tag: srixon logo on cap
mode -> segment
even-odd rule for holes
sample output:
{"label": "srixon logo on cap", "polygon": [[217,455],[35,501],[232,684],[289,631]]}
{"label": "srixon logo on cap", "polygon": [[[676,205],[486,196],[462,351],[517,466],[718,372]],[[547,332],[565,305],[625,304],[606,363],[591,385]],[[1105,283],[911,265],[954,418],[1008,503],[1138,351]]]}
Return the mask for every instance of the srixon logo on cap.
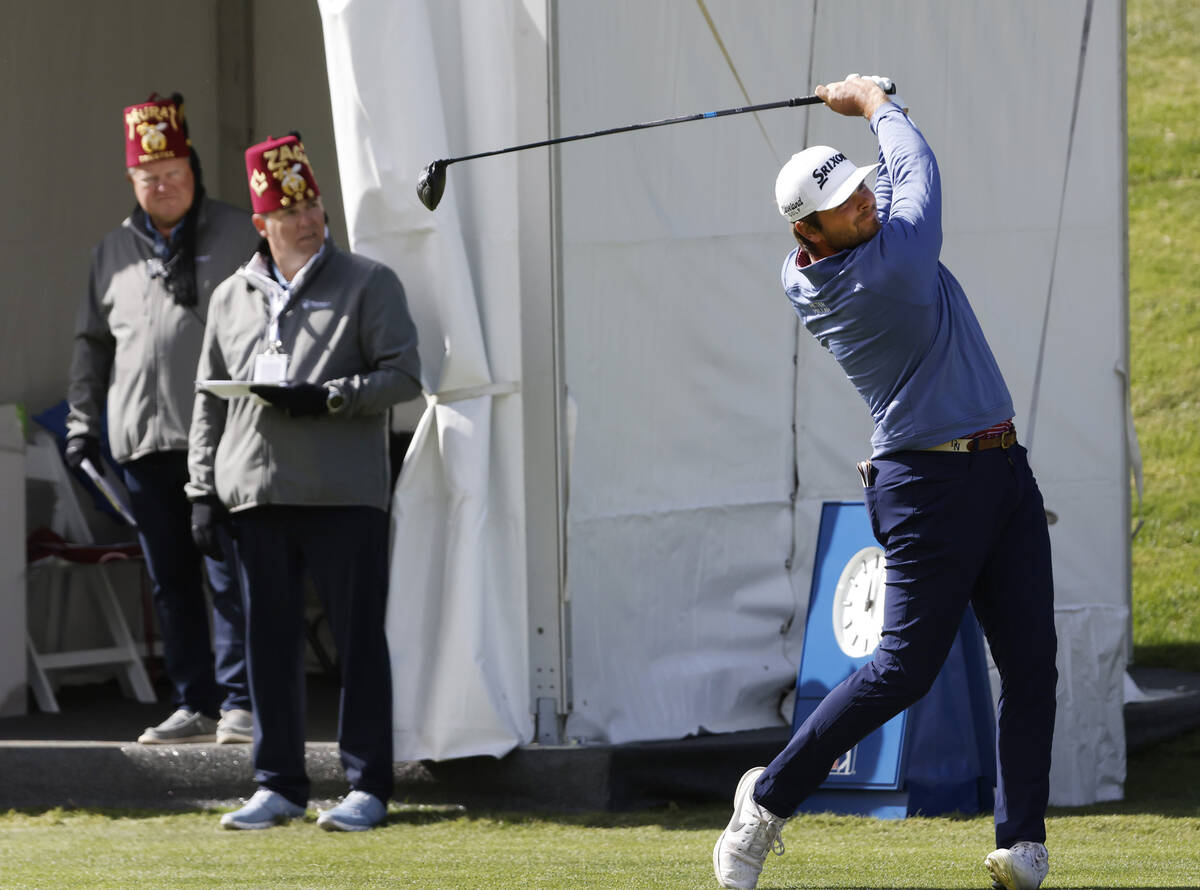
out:
{"label": "srixon logo on cap", "polygon": [[828,179],[829,175],[838,165],[847,160],[844,154],[839,152],[831,157],[820,167],[814,170],[812,174],[813,179],[817,181],[819,189],[823,189]]}

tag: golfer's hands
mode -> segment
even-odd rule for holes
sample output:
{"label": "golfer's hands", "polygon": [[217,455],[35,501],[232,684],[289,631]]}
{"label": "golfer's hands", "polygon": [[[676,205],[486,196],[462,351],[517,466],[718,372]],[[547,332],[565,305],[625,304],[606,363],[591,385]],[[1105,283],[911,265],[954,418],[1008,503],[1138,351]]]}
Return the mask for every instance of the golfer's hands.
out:
{"label": "golfer's hands", "polygon": [[818,85],[814,93],[829,107],[835,112],[848,116],[862,116],[869,120],[879,107],[891,101],[882,88],[872,79],[851,75],[844,80],[826,85]]}
{"label": "golfer's hands", "polygon": [[906,102],[902,99],[898,93],[896,85],[892,79],[886,76],[872,75],[860,75],[855,73],[846,75],[846,79],[853,78],[862,77],[875,83],[887,94],[891,102],[901,108],[906,116],[909,112],[909,108]]}

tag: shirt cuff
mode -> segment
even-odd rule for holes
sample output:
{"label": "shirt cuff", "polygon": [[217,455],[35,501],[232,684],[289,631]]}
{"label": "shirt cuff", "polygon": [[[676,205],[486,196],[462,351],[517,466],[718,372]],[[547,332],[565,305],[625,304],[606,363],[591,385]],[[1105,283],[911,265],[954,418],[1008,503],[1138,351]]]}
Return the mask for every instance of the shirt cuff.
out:
{"label": "shirt cuff", "polygon": [[893,102],[889,101],[878,108],[873,115],[869,123],[873,133],[877,133],[877,128],[880,120],[889,112],[894,111],[904,116],[904,111],[897,105]]}

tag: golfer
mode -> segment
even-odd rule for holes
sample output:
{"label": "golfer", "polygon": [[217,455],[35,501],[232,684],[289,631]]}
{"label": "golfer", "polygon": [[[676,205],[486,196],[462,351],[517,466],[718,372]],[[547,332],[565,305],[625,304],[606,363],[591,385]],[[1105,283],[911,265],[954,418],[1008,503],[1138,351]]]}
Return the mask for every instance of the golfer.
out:
{"label": "golfer", "polygon": [[[984,860],[998,890],[1036,890],[1048,871],[1045,830],[1057,674],[1050,545],[1042,498],[1013,426],[1011,396],[961,286],[938,259],[942,242],[940,180],[935,156],[917,128],[872,80],[853,76],[815,90],[835,113],[866,118],[880,143],[879,164],[859,168],[833,147],[813,146],[793,156],[776,178],[776,200],[798,244],[784,262],[781,283],[805,326],[833,355],[868,405],[874,420],[871,460],[861,466],[871,527],[887,556],[884,633],[871,661],[829,693],[771,764],[747,771],[736,788],[733,816],[714,849],[714,868],[722,888],[755,888],[769,848],[782,853],[781,828],[800,803],[826,779],[833,761],[929,690],[950,649],[968,602],[974,607],[1001,676],[995,821],[996,847]],[[864,182],[877,167],[874,193]]]}

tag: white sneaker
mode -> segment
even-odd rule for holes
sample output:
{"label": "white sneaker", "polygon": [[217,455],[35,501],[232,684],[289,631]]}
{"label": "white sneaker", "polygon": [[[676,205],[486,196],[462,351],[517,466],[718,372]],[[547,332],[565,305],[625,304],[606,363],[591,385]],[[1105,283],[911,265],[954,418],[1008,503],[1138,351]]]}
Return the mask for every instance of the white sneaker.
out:
{"label": "white sneaker", "polygon": [[329,831],[362,831],[370,829],[383,822],[386,816],[386,804],[372,794],[353,789],[340,804],[330,809],[320,811],[317,821],[317,826]]}
{"label": "white sneaker", "polygon": [[217,744],[248,743],[253,742],[253,713],[244,709],[221,710],[221,716],[216,727],[215,736]]}
{"label": "white sneaker", "polygon": [[146,728],[136,741],[141,744],[211,743],[215,740],[216,721],[200,713],[181,708],[172,713],[169,717],[157,726]]}
{"label": "white sneaker", "polygon": [[996,850],[985,858],[985,864],[993,879],[994,890],[1037,890],[1048,873],[1048,851],[1042,843],[1021,841],[1016,843],[1010,848]]}
{"label": "white sneaker", "polygon": [[728,825],[714,847],[713,862],[717,881],[721,887],[748,890],[755,888],[769,850],[781,856],[784,851],[781,830],[787,820],[771,813],[753,801],[752,792],[756,782],[765,767],[756,767],[746,772],[739,781],[734,798],[734,812]]}

